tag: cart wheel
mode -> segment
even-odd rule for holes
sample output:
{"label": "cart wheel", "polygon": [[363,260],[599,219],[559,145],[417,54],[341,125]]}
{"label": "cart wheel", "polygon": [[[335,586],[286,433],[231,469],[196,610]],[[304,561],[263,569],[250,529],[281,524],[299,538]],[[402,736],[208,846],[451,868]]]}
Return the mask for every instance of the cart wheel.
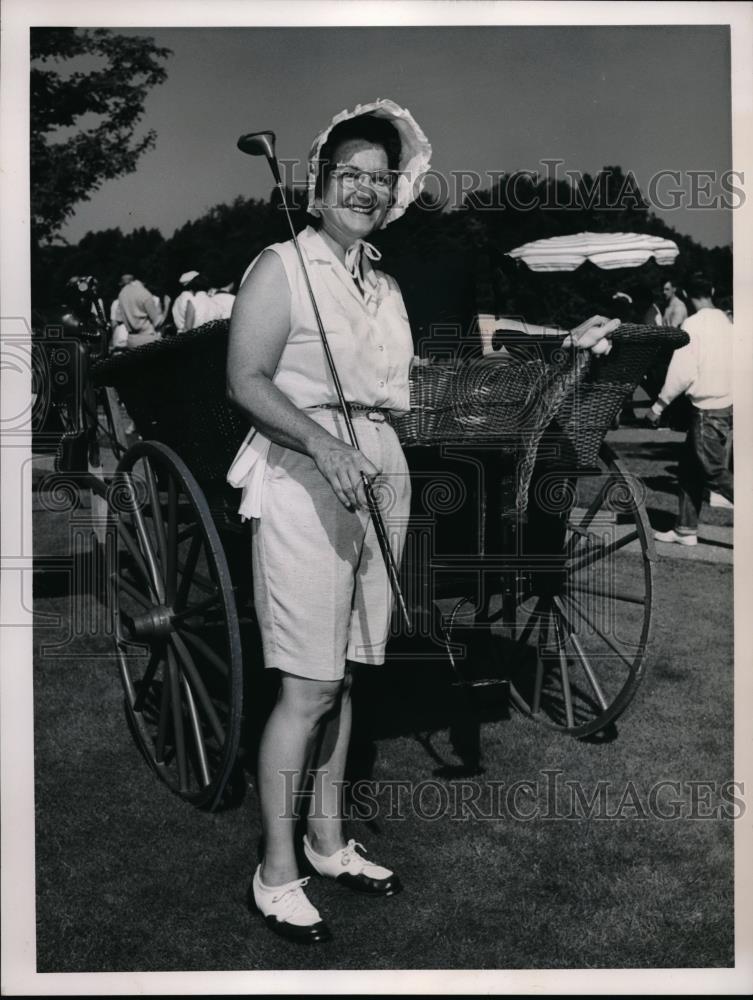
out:
{"label": "cart wheel", "polygon": [[108,572],[115,642],[126,705],[140,748],[163,781],[180,796],[198,806],[214,809],[219,803],[237,756],[241,724],[242,660],[236,604],[224,551],[205,497],[186,465],[171,449],[155,442],[140,442],[132,446],[120,462],[108,494],[111,537],[117,536]]}
{"label": "cart wheel", "polygon": [[[539,477],[535,484],[527,533],[533,544],[525,544],[525,558],[532,564],[519,574],[510,631],[518,649],[511,672],[511,697],[519,709],[539,721],[580,738],[598,732],[624,712],[643,678],[651,621],[654,544],[643,500],[643,482],[625,471],[606,444],[600,452],[598,470],[569,479],[560,474]],[[535,538],[549,538],[548,553]]]}

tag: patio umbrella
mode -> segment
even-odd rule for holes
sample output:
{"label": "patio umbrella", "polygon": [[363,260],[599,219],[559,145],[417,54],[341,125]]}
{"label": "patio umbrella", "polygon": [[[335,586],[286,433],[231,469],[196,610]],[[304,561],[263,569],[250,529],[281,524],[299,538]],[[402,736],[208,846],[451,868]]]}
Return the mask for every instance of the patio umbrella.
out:
{"label": "patio umbrella", "polygon": [[520,246],[506,254],[512,259],[523,262],[533,271],[569,272],[575,270],[588,260],[600,268],[608,270],[627,267],[639,267],[653,257],[659,265],[673,264],[679,253],[678,247],[672,240],[648,234],[622,233],[583,233],[537,240]]}

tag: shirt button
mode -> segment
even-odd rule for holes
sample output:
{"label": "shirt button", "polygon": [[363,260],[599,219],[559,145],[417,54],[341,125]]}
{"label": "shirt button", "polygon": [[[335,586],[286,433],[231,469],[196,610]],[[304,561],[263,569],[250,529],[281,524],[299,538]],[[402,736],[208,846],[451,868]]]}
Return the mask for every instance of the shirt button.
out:
{"label": "shirt button", "polygon": [[384,387],[385,383],[385,381],[380,379],[378,382],[379,387]]}

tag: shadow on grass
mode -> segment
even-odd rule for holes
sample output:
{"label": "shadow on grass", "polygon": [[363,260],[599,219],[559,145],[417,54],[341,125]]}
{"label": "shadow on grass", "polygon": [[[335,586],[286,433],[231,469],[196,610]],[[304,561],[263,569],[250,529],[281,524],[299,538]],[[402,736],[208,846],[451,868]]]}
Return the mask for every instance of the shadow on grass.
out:
{"label": "shadow on grass", "polygon": [[626,460],[633,459],[654,462],[669,462],[676,463],[678,458],[678,451],[682,445],[678,442],[657,441],[657,442],[642,440],[638,443],[619,442],[617,448],[620,458]]}
{"label": "shadow on grass", "polygon": [[[449,778],[481,774],[481,727],[484,723],[509,719],[508,688],[506,680],[500,676],[482,688],[470,689],[461,685],[459,675],[452,668],[447,657],[412,644],[414,659],[404,645],[399,648],[399,655],[378,667],[353,663],[353,728],[345,780],[352,782],[372,778],[378,755],[378,742],[407,736],[414,738],[435,765],[434,775]],[[245,673],[244,680],[244,708],[239,756],[222,803],[222,809],[237,809],[243,802],[249,781],[255,776],[259,744],[264,725],[277,697],[279,682],[277,672],[264,670],[258,636],[253,628],[243,631]],[[433,734],[446,729],[456,760],[449,760],[436,749],[432,740]]]}
{"label": "shadow on grass", "polygon": [[[503,640],[481,641],[470,632],[458,635],[457,640],[468,654],[456,660],[455,668],[440,647],[423,640],[395,640],[389,648],[392,655],[383,666],[351,664],[354,681],[352,692],[353,726],[345,777],[349,784],[374,778],[381,742],[407,737],[415,741],[433,766],[432,775],[447,780],[475,776],[484,773],[482,732],[484,724],[510,720],[509,686],[511,681],[525,691],[525,679],[518,673],[530,663],[514,643]],[[246,665],[243,726],[238,762],[231,777],[222,808],[231,809],[239,807],[255,777],[259,743],[266,719],[275,702],[279,685],[277,672],[264,670],[258,636],[251,631],[244,635],[244,661]],[[580,741],[594,746],[612,744],[620,733],[614,722]],[[469,679],[482,682],[476,688],[465,684]]]}
{"label": "shadow on grass", "polygon": [[699,543],[708,547],[721,549],[732,550],[734,549],[734,544],[718,540],[712,539],[704,535],[702,526],[699,530]]}
{"label": "shadow on grass", "polygon": [[641,477],[643,483],[648,489],[658,493],[664,493],[676,497],[678,493],[678,485],[676,477],[668,474],[669,475],[645,476]]}

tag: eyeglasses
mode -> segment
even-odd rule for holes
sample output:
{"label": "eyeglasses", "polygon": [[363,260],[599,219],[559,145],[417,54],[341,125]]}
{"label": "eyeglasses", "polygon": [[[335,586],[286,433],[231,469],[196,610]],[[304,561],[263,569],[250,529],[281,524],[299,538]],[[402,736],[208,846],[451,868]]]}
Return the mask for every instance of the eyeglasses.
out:
{"label": "eyeglasses", "polygon": [[370,171],[362,169],[350,164],[337,164],[330,174],[340,180],[345,184],[355,187],[368,181],[373,188],[385,192],[391,190],[399,172],[394,170],[384,170]]}

